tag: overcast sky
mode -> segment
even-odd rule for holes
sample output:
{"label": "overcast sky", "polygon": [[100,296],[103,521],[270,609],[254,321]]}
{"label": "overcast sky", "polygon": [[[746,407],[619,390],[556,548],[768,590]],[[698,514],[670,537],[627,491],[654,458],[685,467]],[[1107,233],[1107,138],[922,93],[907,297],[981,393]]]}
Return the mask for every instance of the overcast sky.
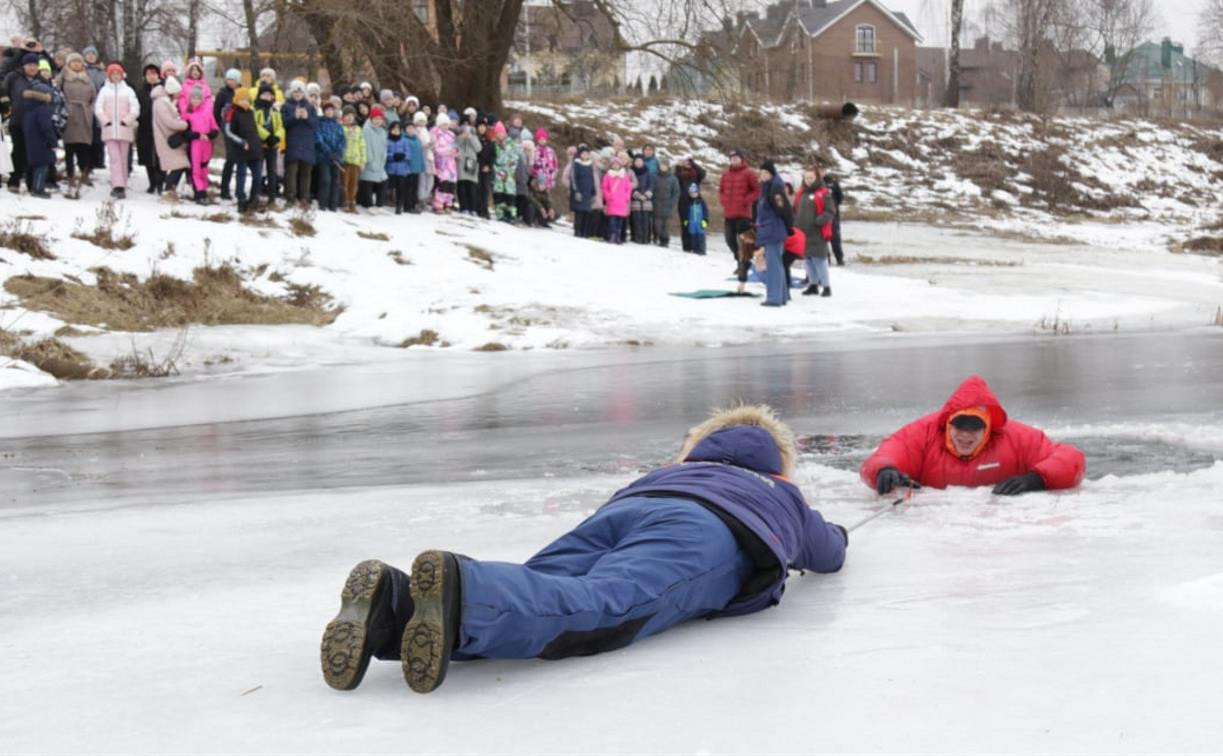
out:
{"label": "overcast sky", "polygon": [[[1197,46],[1197,18],[1207,0],[1154,0],[1153,4],[1160,26],[1151,36],[1154,42],[1169,35],[1173,40],[1184,44],[1188,53]],[[928,45],[946,45],[950,0],[881,0],[890,9],[906,13],[918,26]],[[980,11],[988,5],[988,0],[965,0],[965,24],[979,17]],[[970,42],[972,35],[966,35],[964,42]]]}

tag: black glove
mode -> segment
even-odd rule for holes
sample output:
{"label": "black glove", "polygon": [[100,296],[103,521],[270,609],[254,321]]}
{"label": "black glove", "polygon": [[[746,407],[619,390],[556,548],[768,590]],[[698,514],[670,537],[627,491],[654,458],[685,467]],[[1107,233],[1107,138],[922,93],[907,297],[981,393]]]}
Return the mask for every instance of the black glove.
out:
{"label": "black glove", "polygon": [[407,157],[405,154],[397,154],[393,156],[395,162],[402,162],[406,161]]}
{"label": "black glove", "polygon": [[183,133],[184,138],[189,141],[196,140],[199,136],[199,134],[187,128]]}
{"label": "black glove", "polygon": [[846,528],[838,524],[832,523],[833,527],[837,528],[843,536],[845,542],[845,546],[848,547],[848,532]]}
{"label": "black glove", "polygon": [[905,474],[893,467],[884,467],[878,474],[876,480],[876,489],[879,494],[885,494],[900,486],[904,486],[915,487],[914,482]]}
{"label": "black glove", "polygon": [[1045,483],[1039,473],[1031,472],[1026,474],[1013,476],[1002,481],[993,488],[993,493],[999,495],[1016,495],[1032,491],[1040,491],[1045,489]]}
{"label": "black glove", "polygon": [[215,139],[219,135],[219,131],[214,129],[209,131],[207,135],[209,140]]}
{"label": "black glove", "polygon": [[269,136],[267,140],[267,144],[272,147],[277,146],[280,142],[279,137],[273,134]]}

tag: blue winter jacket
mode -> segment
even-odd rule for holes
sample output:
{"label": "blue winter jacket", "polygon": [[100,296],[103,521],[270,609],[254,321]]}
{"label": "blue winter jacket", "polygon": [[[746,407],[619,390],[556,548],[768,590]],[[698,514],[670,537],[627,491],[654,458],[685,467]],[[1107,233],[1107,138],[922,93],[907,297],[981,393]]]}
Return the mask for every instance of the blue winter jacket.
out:
{"label": "blue winter jacket", "polygon": [[570,189],[570,209],[574,212],[591,210],[593,198],[596,192],[596,185],[593,165],[588,161],[584,163],[576,159],[572,166]]}
{"label": "blue winter jacket", "polygon": [[[59,140],[53,124],[51,106],[40,100],[25,98],[21,127],[25,140],[27,161],[30,166],[54,165],[56,160],[56,149]],[[36,84],[32,87],[49,94],[49,88],[41,84]]]}
{"label": "blue winter jacket", "polygon": [[[316,110],[310,102],[304,98],[299,101],[287,100],[281,108],[282,121],[285,129],[285,161],[302,161],[314,164],[316,160],[315,137],[319,121]],[[298,107],[306,109],[307,114],[305,118],[297,118],[295,112]]]}
{"label": "blue winter jacket", "polygon": [[768,182],[761,184],[756,206],[756,237],[758,245],[775,244],[782,244],[788,236],[793,222],[793,217],[790,201],[786,196],[783,183],[779,177],[775,177]]}
{"label": "blue winter jacket", "polygon": [[698,197],[689,200],[689,204],[685,221],[686,228],[689,235],[706,235],[706,230],[703,222],[708,220],[708,208],[703,198]]}
{"label": "blue winter jacket", "polygon": [[657,156],[643,157],[646,166],[651,176],[657,176],[659,173],[659,162]]}
{"label": "blue winter jacket", "polygon": [[407,173],[412,174],[422,174],[425,170],[425,166],[423,146],[416,134],[403,134],[403,140],[407,146],[408,152],[407,167],[408,165]]}
{"label": "blue winter jacket", "polygon": [[386,173],[390,176],[406,176],[409,172],[409,165],[408,161],[409,151],[406,138],[401,134],[398,138],[388,134],[386,154]]}
{"label": "blue winter jacket", "polygon": [[318,164],[343,163],[343,158],[347,143],[342,124],[333,118],[321,118],[319,122],[319,127],[315,134],[315,146],[316,156]]}
{"label": "blue winter jacket", "polygon": [[818,512],[808,507],[799,489],[781,476],[781,455],[771,435],[757,426],[741,425],[716,431],[697,444],[684,462],[655,470],[612,495],[612,502],[631,496],[657,494],[692,498],[711,509],[727,523],[756,565],[756,573],[749,578],[744,590],[720,615],[746,614],[779,603],[789,568],[826,573],[840,570],[845,556],[845,541],[839,529],[825,521]]}

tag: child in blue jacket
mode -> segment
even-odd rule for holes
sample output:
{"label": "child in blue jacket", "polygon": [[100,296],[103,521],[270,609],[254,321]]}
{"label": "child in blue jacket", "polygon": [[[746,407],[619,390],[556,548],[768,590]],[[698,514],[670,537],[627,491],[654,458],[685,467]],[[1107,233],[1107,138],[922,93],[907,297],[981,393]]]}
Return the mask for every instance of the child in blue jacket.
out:
{"label": "child in blue jacket", "polygon": [[342,186],[341,176],[346,146],[346,139],[342,126],[337,119],[335,105],[330,101],[324,101],[322,108],[322,117],[315,135],[316,153],[318,169],[318,197],[320,210],[336,211],[340,202]]}
{"label": "child in blue jacket", "polygon": [[618,649],[691,619],[750,614],[780,603],[789,569],[828,573],[842,568],[848,539],[846,528],[827,522],[809,506],[792,480],[797,451],[792,431],[765,405],[721,409],[690,431],[675,462],[652,471],[619,491],[593,515],[522,564],[472,559],[436,549],[418,554],[410,575],[376,559],[362,562],[351,570],[341,595],[341,612],[325,629],[321,651],[323,677],[330,687],[347,690],[359,685],[371,657],[400,661],[408,686],[427,694],[443,683],[450,661],[480,658],[563,658]]}
{"label": "child in blue jacket", "polygon": [[706,233],[709,215],[706,203],[699,193],[699,185],[693,182],[688,189],[690,201],[687,217],[685,221],[685,228],[692,240],[691,252],[700,255],[706,255]]}
{"label": "child in blue jacket", "polygon": [[414,122],[408,121],[405,126],[403,138],[408,150],[407,169],[405,180],[405,209],[412,213],[420,213],[418,197],[420,176],[425,172],[425,161],[424,148],[419,138],[417,128]]}
{"label": "child in blue jacket", "polygon": [[[386,155],[386,171],[388,178],[388,184],[395,197],[395,213],[401,215],[410,198],[406,195],[407,187],[407,178],[409,171],[409,150],[407,141],[402,132],[402,127],[400,121],[392,121],[389,125]],[[415,199],[414,193],[410,199]]]}

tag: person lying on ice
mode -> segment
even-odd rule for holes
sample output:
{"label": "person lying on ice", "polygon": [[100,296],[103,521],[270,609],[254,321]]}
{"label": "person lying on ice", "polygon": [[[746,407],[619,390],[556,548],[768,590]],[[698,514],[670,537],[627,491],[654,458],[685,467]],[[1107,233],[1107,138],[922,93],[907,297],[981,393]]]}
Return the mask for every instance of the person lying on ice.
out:
{"label": "person lying on ice", "polygon": [[975,375],[963,381],[941,409],[906,425],[883,441],[878,448],[863,464],[860,471],[862,480],[882,495],[898,487],[917,485],[932,487],[994,485],[993,494],[1013,495],[1031,491],[1073,488],[1081,482],[1086,467],[1083,453],[1071,445],[1054,443],[1038,429],[1010,419],[984,379]]}
{"label": "person lying on ice", "polygon": [[799,489],[789,481],[797,454],[792,433],[766,405],[717,410],[708,420],[690,430],[676,463],[658,469],[624,487],[585,521],[522,564],[481,561],[443,551],[425,551],[414,559],[411,576],[378,560],[364,561],[353,568],[341,593],[341,611],[325,630],[321,646],[322,675],[332,688],[347,690],[359,685],[371,657],[400,661],[407,683],[415,692],[428,693],[442,684],[450,661],[483,657],[558,659],[615,650],[693,618],[748,614],[779,603],[789,568],[828,573],[841,569],[848,539],[844,527],[826,522],[818,512],[808,507]]}

